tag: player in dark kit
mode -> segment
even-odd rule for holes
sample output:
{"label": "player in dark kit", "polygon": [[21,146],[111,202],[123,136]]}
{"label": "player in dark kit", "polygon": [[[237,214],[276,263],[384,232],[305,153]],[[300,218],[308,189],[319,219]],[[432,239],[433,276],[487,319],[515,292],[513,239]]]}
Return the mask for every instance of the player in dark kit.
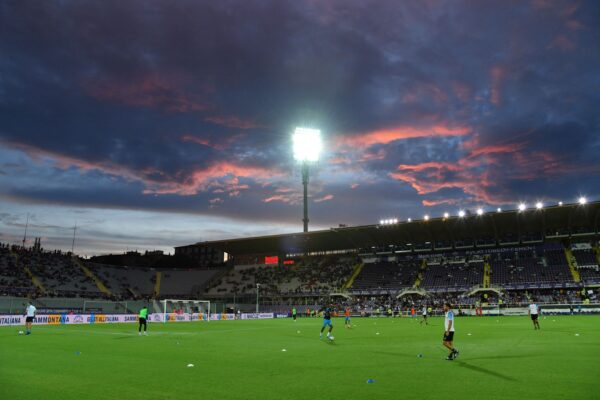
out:
{"label": "player in dark kit", "polygon": [[326,308],[323,313],[323,324],[322,328],[320,332],[320,338],[322,338],[322,334],[326,327],[330,327],[326,335],[329,340],[333,340],[334,338],[331,334],[333,327],[331,319],[331,312],[330,308]]}

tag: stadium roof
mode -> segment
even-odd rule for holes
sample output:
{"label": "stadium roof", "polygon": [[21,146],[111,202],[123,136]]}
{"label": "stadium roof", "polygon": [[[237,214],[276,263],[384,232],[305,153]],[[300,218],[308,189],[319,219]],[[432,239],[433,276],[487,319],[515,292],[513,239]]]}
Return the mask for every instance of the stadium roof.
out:
{"label": "stadium roof", "polygon": [[528,209],[522,212],[515,210],[496,212],[489,212],[482,215],[468,214],[464,217],[452,216],[448,218],[432,218],[427,221],[419,220],[388,225],[370,225],[351,227],[345,227],[309,232],[201,242],[187,246],[180,246],[175,250],[182,250],[192,247],[206,247],[220,250],[233,255],[274,255],[307,253],[372,248],[380,248],[384,246],[412,246],[429,242],[433,244],[445,243],[444,247],[484,240],[489,244],[518,242],[522,243],[540,241],[544,238],[565,238],[581,236],[592,236],[598,234],[600,219],[600,202],[592,202],[585,205],[575,204],[548,207],[541,209]]}

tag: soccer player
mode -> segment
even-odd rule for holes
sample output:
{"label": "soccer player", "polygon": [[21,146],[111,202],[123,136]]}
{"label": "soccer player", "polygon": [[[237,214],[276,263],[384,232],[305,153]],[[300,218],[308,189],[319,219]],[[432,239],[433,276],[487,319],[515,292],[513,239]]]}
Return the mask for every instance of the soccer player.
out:
{"label": "soccer player", "polygon": [[294,322],[296,321],[297,317],[297,311],[295,307],[292,310],[292,315]]}
{"label": "soccer player", "polygon": [[32,303],[30,300],[26,309],[26,335],[30,335],[31,334],[32,324],[35,317],[36,312],[36,308]]}
{"label": "soccer player", "polygon": [[331,319],[331,312],[330,308],[326,308],[323,313],[323,324],[322,328],[320,332],[320,339],[322,338],[322,334],[326,327],[329,327],[328,331],[326,335],[329,340],[333,340],[333,336],[331,336],[331,334],[333,327]]}
{"label": "soccer player", "polygon": [[349,328],[351,327],[350,318],[350,308],[348,307],[346,307],[345,312],[345,328]]}
{"label": "soccer player", "polygon": [[148,310],[147,306],[143,306],[139,313],[139,324],[138,335],[142,335],[142,327],[143,325],[144,329],[143,335],[147,335],[147,324]]}
{"label": "soccer player", "polygon": [[422,320],[420,322],[421,325],[424,322],[427,326],[428,324],[427,318],[428,312],[428,310],[426,305],[424,305],[422,311]]}
{"label": "soccer player", "polygon": [[528,313],[530,316],[534,326],[534,330],[536,330],[540,329],[539,320],[538,322],[539,312],[539,308],[531,298]]}
{"label": "soccer player", "polygon": [[453,346],[453,341],[455,329],[454,320],[454,316],[453,312],[449,303],[444,303],[445,319],[445,330],[443,340],[443,345],[449,350],[449,354],[446,359],[451,361],[458,357],[459,353]]}

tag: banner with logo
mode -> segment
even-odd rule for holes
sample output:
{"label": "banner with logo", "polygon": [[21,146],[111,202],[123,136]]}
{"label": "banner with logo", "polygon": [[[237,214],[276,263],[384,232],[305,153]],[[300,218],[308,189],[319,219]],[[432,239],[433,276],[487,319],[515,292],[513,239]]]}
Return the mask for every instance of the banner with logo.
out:
{"label": "banner with logo", "polygon": [[[117,323],[130,323],[138,321],[138,316],[133,314],[55,314],[50,314],[46,315],[39,315],[34,318],[33,325],[50,325],[73,324],[94,324]],[[5,326],[24,325],[26,321],[26,316],[6,315],[0,315],[0,326]]]}
{"label": "banner with logo", "polygon": [[214,313],[210,315],[210,319],[213,320],[234,320],[235,318],[235,314],[231,313]]}
{"label": "banner with logo", "polygon": [[242,319],[273,319],[274,317],[274,313],[242,313],[241,316]]}
{"label": "banner with logo", "polygon": [[[134,314],[50,314],[46,315],[39,315],[34,318],[33,325],[85,324],[137,323],[138,319],[138,315]],[[160,323],[167,322],[178,322],[207,321],[208,315],[203,313],[195,313],[191,314],[187,313],[180,314],[174,313],[153,313],[148,315],[148,322],[156,322]],[[25,325],[26,317],[19,315],[0,315],[0,326],[10,326]],[[275,317],[273,313],[250,313],[246,314],[241,314],[241,319],[249,320],[252,319],[271,319]],[[232,313],[216,313],[210,315],[210,320],[236,320],[236,315]]]}

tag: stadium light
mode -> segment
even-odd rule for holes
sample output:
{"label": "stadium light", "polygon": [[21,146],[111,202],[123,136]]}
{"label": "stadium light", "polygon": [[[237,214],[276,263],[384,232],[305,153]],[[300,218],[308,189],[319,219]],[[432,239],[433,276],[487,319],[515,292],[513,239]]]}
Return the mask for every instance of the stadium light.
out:
{"label": "stadium light", "polygon": [[518,210],[521,212],[525,211],[526,209],[526,205],[524,203],[520,203],[518,206]]}
{"label": "stadium light", "polygon": [[563,206],[563,202],[561,201],[559,201],[558,205],[561,206]]}
{"label": "stadium light", "polygon": [[411,223],[409,222],[412,222],[412,218],[409,218],[408,217],[407,222]]}
{"label": "stadium light", "polygon": [[482,216],[484,213],[483,209],[482,208],[478,208],[476,211],[476,212],[478,216]]}
{"label": "stadium light", "polygon": [[579,198],[578,201],[580,205],[584,205],[587,204],[587,198],[583,196]]}
{"label": "stadium light", "polygon": [[427,215],[424,215],[424,219],[425,221],[429,221],[429,217],[430,219],[429,215],[425,214]]}
{"label": "stadium light", "polygon": [[293,143],[294,159],[303,162],[314,162],[318,161],[322,147],[321,136],[321,130],[297,127],[293,135]]}
{"label": "stadium light", "polygon": [[536,205],[536,209],[541,210],[543,207],[543,203],[541,202],[537,202]]}
{"label": "stadium light", "polygon": [[502,212],[502,209],[501,208],[497,208],[497,212],[500,213]]}
{"label": "stadium light", "polygon": [[461,218],[464,218],[466,214],[464,210],[459,210],[458,216]]}
{"label": "stadium light", "polygon": [[307,128],[297,127],[292,137],[293,143],[293,151],[295,160],[302,162],[302,180],[304,191],[304,207],[303,230],[304,232],[308,232],[308,194],[309,172],[309,164],[318,161],[322,148],[321,135],[320,130]]}
{"label": "stadium light", "polygon": [[448,219],[449,218],[449,214],[450,213],[446,212],[444,214],[444,219]]}

